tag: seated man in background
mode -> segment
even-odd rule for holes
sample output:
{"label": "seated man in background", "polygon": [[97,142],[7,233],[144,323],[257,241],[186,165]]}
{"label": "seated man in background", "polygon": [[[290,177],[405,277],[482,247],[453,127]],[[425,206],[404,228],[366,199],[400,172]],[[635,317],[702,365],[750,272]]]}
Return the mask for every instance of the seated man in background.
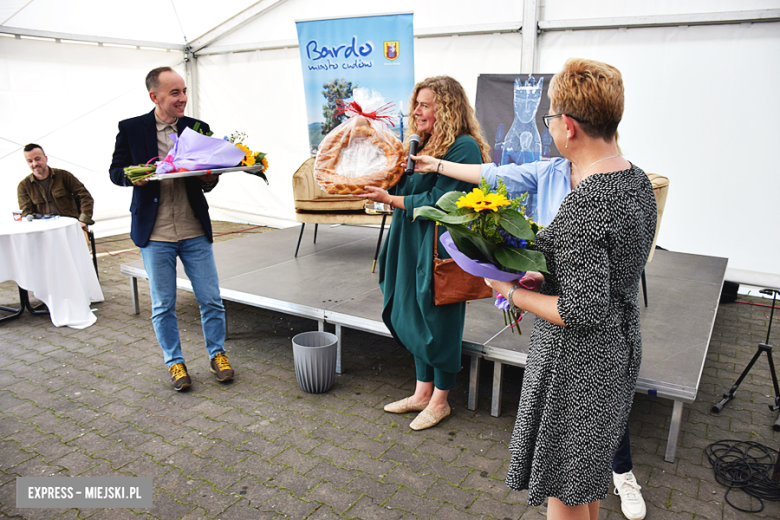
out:
{"label": "seated man in background", "polygon": [[47,165],[48,159],[40,145],[32,143],[24,146],[24,155],[32,173],[19,183],[17,190],[18,202],[24,216],[32,214],[50,214],[77,218],[82,228],[95,223],[92,218],[94,201],[88,190],[74,175],[65,170],[52,168]]}

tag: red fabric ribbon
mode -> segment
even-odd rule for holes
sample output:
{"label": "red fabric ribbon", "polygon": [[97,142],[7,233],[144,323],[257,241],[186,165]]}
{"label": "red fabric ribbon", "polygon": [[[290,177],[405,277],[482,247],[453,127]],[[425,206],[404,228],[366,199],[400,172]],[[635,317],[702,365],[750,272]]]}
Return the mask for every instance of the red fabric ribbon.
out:
{"label": "red fabric ribbon", "polygon": [[[346,103],[342,100],[337,100],[336,103],[337,109],[335,113],[336,116],[344,114],[349,117],[362,116],[375,121],[379,121],[394,127],[394,123],[392,122],[393,116],[387,113],[386,112],[392,109],[394,105],[394,102],[389,102],[372,112],[364,112],[361,106],[355,101],[353,101]],[[353,113],[353,115],[348,115],[347,112]]]}

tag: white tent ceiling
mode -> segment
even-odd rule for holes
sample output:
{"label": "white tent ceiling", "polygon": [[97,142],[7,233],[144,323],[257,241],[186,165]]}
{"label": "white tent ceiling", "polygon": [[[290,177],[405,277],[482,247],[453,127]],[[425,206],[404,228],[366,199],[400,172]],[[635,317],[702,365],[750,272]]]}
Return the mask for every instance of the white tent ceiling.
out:
{"label": "white tent ceiling", "polygon": [[[391,4],[377,0],[45,0],[0,0],[0,54],[0,186],[0,212],[15,206],[15,186],[27,171],[19,148],[31,140],[43,144],[53,166],[66,168],[78,176],[96,197],[96,233],[110,233],[112,221],[127,220],[130,191],[113,186],[107,176],[117,121],[149,111],[152,107],[142,83],[145,73],[157,65],[171,65],[185,75],[182,50],[186,41],[197,50],[197,84],[192,80],[190,112],[209,122],[220,134],[241,130],[250,134],[249,145],[269,153],[271,186],[249,176],[225,177],[217,190],[208,195],[214,217],[288,226],[293,218],[290,176],[306,157],[308,145],[295,20],[396,12],[415,12],[415,79],[446,73],[462,82],[473,102],[479,73],[495,73],[556,72],[568,57],[581,56],[610,62],[622,70],[628,90],[620,143],[629,158],[647,170],[668,176],[672,181],[658,244],[676,251],[729,257],[731,272],[769,274],[773,285],[780,286],[780,251],[775,224],[780,178],[765,156],[780,139],[780,105],[774,87],[780,83],[780,0],[601,0],[587,3],[577,0],[397,0]],[[528,4],[535,7],[540,32],[520,31]],[[143,42],[152,42],[173,51],[148,50]],[[128,49],[112,47],[110,42],[132,42]],[[529,57],[523,53],[530,41],[536,51]],[[68,39],[85,40],[93,45],[69,44]],[[51,35],[47,42],[24,38]]]}
{"label": "white tent ceiling", "polygon": [[1,0],[0,5],[0,25],[37,30],[166,43],[184,45],[185,39],[192,41],[253,4],[257,0],[134,0],[130,2],[114,0]]}

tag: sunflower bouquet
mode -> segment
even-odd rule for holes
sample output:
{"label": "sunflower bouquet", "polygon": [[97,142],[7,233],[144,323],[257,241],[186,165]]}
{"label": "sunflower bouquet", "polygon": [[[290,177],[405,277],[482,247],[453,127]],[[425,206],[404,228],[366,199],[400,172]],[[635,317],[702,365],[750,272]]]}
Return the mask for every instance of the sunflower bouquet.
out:
{"label": "sunflower bouquet", "polygon": [[171,134],[174,144],[165,157],[151,165],[155,158],[145,165],[135,165],[124,169],[126,175],[133,183],[149,177],[159,180],[167,174],[187,174],[191,172],[195,175],[214,170],[219,173],[226,171],[243,171],[259,177],[268,183],[265,173],[268,167],[268,162],[265,153],[252,151],[242,142],[248,136],[244,133],[237,132],[223,140],[212,136],[212,132],[203,132],[199,127],[201,123],[196,123],[193,128],[185,128],[180,135]]}
{"label": "sunflower bouquet", "polygon": [[[497,188],[493,191],[483,178],[478,188],[474,188],[470,193],[450,192],[441,197],[436,203],[437,207],[426,206],[415,209],[414,216],[428,218],[446,227],[448,231],[441,236],[441,242],[454,261],[466,272],[475,276],[506,281],[520,280],[527,271],[547,272],[545,258],[541,252],[534,250],[534,245],[540,226],[525,217],[523,202],[527,195],[509,200],[505,184],[499,179]],[[500,296],[495,305],[505,311],[505,320],[515,323],[522,315],[512,315],[508,302]]]}
{"label": "sunflower bouquet", "polygon": [[259,176],[268,182],[264,174],[267,170],[268,166],[268,161],[265,153],[253,151],[243,143],[248,137],[247,133],[237,131],[229,136],[225,136],[223,139],[233,144],[245,153],[245,155],[240,164],[240,166],[250,166],[261,165],[263,168],[256,171],[247,172]]}

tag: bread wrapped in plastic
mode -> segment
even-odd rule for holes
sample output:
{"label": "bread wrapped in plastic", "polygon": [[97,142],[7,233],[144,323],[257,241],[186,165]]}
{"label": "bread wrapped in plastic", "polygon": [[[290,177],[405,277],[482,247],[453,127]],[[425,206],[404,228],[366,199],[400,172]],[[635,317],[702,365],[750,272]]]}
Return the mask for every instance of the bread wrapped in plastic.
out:
{"label": "bread wrapped in plastic", "polygon": [[330,194],[353,195],[364,193],[366,186],[374,186],[384,189],[391,187],[399,181],[405,167],[403,143],[385,128],[391,116],[381,115],[389,107],[379,95],[367,89],[355,89],[353,96],[354,102],[340,104],[341,113],[347,114],[350,118],[328,133],[320,145],[314,164],[314,176],[321,188]]}

